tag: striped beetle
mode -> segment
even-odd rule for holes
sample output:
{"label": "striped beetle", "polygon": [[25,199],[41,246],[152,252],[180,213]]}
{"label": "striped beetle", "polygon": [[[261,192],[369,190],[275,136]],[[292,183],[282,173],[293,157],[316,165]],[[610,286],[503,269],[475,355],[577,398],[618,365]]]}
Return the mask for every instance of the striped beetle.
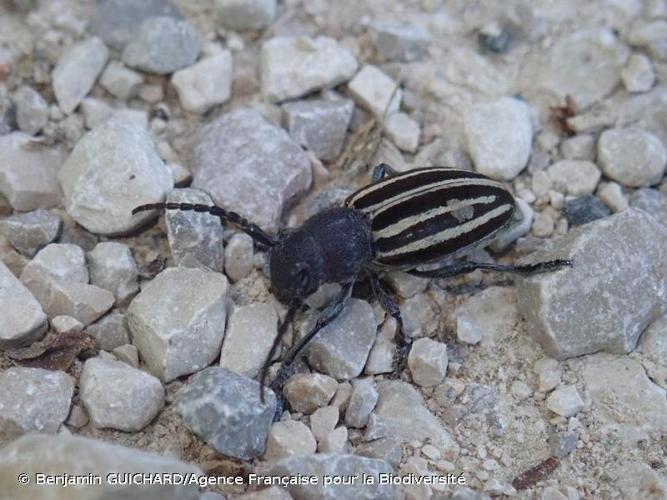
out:
{"label": "striped beetle", "polygon": [[[416,276],[438,278],[450,277],[481,269],[529,274],[554,270],[572,263],[566,260],[557,260],[520,266],[513,266],[452,260],[483,246],[510,221],[515,209],[514,198],[500,183],[475,172],[443,167],[425,167],[397,173],[385,163],[374,168],[372,183],[349,196],[342,207],[331,208],[314,215],[297,228],[283,229],[275,238],[235,213],[216,206],[181,203],[154,203],[136,207],[133,212],[156,209],[190,210],[210,213],[237,226],[252,237],[255,242],[268,249],[268,264],[272,290],[277,299],[289,307],[262,370],[260,377],[262,398],[269,365],[289,324],[305,299],[325,283],[338,283],[342,285],[341,293],[321,313],[312,329],[285,354],[279,373],[270,386],[279,389],[289,375],[289,369],[296,357],[319,331],[337,317],[351,295],[353,285],[360,277],[369,276],[373,293],[387,313],[394,317],[398,326],[396,333],[399,357],[404,359],[409,345],[403,334],[403,325],[398,305],[380,284],[379,277],[384,270],[399,269]],[[447,259],[447,263],[435,269],[421,270],[419,266]]]}

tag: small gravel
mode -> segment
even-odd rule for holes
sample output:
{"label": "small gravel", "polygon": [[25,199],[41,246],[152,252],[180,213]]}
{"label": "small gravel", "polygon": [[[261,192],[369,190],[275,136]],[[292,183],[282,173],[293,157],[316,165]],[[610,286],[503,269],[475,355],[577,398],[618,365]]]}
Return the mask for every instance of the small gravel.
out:
{"label": "small gravel", "polygon": [[352,390],[345,414],[345,423],[348,427],[361,428],[365,427],[369,417],[377,402],[378,398],[378,393],[374,386],[372,379],[366,378],[355,380],[352,385]]}
{"label": "small gravel", "polygon": [[169,16],[157,16],[146,19],[138,28],[122,52],[122,60],[127,65],[145,72],[163,75],[168,74],[191,65],[195,62],[201,49],[201,40],[196,31],[185,21]]}
{"label": "small gravel", "polygon": [[515,98],[504,97],[494,101],[476,104],[467,109],[463,117],[468,149],[477,171],[492,178],[500,180],[510,180],[517,176],[526,165],[531,152],[531,147],[533,132],[529,105]]}
{"label": "small gravel", "polygon": [[595,190],[601,177],[601,173],[597,166],[591,162],[579,160],[562,160],[551,165],[547,170],[547,174],[557,188],[561,190],[567,195],[578,196],[592,194]]}
{"label": "small gravel", "polygon": [[225,102],[230,98],[232,81],[232,53],[226,50],[218,54],[204,58],[193,65],[175,72],[170,81],[178,93],[181,104],[185,110],[198,114],[204,114],[212,108]]}
{"label": "small gravel", "polygon": [[245,233],[235,233],[229,240],[224,251],[225,268],[225,273],[232,281],[237,281],[247,276],[253,267],[253,242],[251,237]]}
{"label": "small gravel", "polygon": [[219,15],[220,21],[226,28],[233,30],[258,30],[267,27],[275,18],[277,10],[277,0],[217,0],[215,3],[215,8]]}
{"label": "small gravel", "polygon": [[80,388],[80,396],[92,423],[97,428],[111,428],[129,432],[140,430],[150,423],[164,405],[164,390],[159,380],[146,372],[133,368],[126,363],[96,358],[90,358],[84,365],[79,384]]}
{"label": "small gravel", "polygon": [[283,388],[283,392],[290,405],[295,411],[310,414],[327,405],[331,400],[336,392],[337,386],[336,380],[328,376],[317,373],[301,374],[294,375],[288,379]]}
{"label": "small gravel", "polygon": [[407,62],[416,61],[422,59],[425,55],[431,42],[431,38],[429,33],[419,26],[407,23],[395,22],[379,22],[373,24],[371,28],[373,35],[373,42],[378,53],[383,59],[391,61],[393,60]]}
{"label": "small gravel", "polygon": [[139,89],[143,82],[143,76],[136,72],[125,67],[122,63],[115,61],[111,61],[105,69],[100,78],[100,85],[112,95],[122,101],[126,101],[134,97],[138,94]]}
{"label": "small gravel", "polygon": [[607,217],[611,214],[610,210],[596,197],[592,195],[585,195],[565,202],[564,209],[564,214],[570,226],[574,227]]}
{"label": "small gravel", "polygon": [[124,304],[128,301],[139,291],[137,266],[130,248],[126,244],[115,242],[102,242],[97,244],[93,250],[87,253],[87,258],[91,283],[113,293],[117,304]]}
{"label": "small gravel", "polygon": [[349,90],[352,96],[359,105],[369,110],[376,118],[381,119],[398,111],[399,109],[402,97],[402,92],[398,84],[390,77],[375,66],[371,65],[365,65],[353,78],[348,85]]}
{"label": "small gravel", "polygon": [[649,58],[642,54],[632,54],[626,64],[622,71],[621,76],[624,86],[628,92],[639,93],[649,91],[655,82],[655,75],[653,67]]}
{"label": "small gravel", "polygon": [[429,387],[434,386],[440,383],[444,380],[446,374],[448,361],[446,345],[428,338],[422,338],[415,341],[411,348],[407,363],[411,373],[414,382],[421,387]]}
{"label": "small gravel", "polygon": [[13,247],[23,254],[29,257],[34,256],[36,252],[46,245],[54,241],[59,234],[62,224],[62,220],[58,215],[43,209],[39,209],[25,213],[19,213],[0,220],[0,234],[9,240]]}
{"label": "small gravel", "polygon": [[267,439],[266,451],[262,457],[268,461],[276,461],[283,458],[294,455],[305,455],[315,453],[317,446],[315,439],[309,428],[304,423],[297,421],[289,420],[273,423]]}
{"label": "small gravel", "polygon": [[28,86],[22,86],[14,93],[14,99],[16,107],[16,120],[20,130],[30,135],[34,135],[41,131],[48,122],[48,104],[40,94],[32,88]]}

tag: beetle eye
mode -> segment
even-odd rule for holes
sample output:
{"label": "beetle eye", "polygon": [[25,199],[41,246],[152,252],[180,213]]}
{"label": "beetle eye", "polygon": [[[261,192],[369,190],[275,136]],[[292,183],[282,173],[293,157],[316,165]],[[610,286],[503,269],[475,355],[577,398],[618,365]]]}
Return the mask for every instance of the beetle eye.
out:
{"label": "beetle eye", "polygon": [[310,280],[310,275],[309,270],[307,266],[300,266],[296,274],[296,278],[299,285],[301,289],[305,289],[308,285]]}

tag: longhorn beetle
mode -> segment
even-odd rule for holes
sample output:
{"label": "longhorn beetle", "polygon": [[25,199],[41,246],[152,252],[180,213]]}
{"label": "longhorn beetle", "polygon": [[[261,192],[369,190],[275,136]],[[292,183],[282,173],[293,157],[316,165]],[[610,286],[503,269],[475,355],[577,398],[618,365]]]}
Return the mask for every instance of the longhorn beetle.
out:
{"label": "longhorn beetle", "polygon": [[[297,228],[282,229],[275,238],[236,213],[214,206],[183,203],[155,203],[138,206],[131,213],[159,209],[189,210],[209,213],[235,225],[252,237],[256,243],[268,249],[268,267],[272,290],[277,299],[289,307],[262,369],[260,378],[262,402],[268,368],[286,330],[303,301],[325,283],[339,283],[342,287],[340,294],[322,312],[313,328],[285,354],[279,373],[270,387],[279,389],[289,375],[289,369],[297,356],[319,331],[337,317],[350,297],[354,282],[368,274],[373,293],[386,312],[396,319],[399,359],[407,354],[408,343],[404,337],[401,315],[398,305],[380,284],[379,277],[384,270],[399,269],[416,276],[438,278],[452,277],[479,269],[530,274],[555,270],[572,264],[567,260],[557,260],[517,266],[450,260],[465,255],[487,243],[497,232],[508,224],[515,209],[514,198],[500,183],[475,172],[443,167],[425,167],[397,173],[388,165],[380,164],[373,170],[372,183],[349,196],[341,207],[330,208],[314,215]],[[444,260],[448,262],[437,269],[423,270],[419,266]]]}

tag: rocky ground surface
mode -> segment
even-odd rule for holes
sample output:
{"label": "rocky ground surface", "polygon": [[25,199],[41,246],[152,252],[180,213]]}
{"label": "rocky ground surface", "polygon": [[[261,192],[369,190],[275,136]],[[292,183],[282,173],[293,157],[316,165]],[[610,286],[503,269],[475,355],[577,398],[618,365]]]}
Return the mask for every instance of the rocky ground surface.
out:
{"label": "rocky ground surface", "polygon": [[[34,473],[102,474],[106,471],[190,474],[241,478],[241,484],[151,486],[155,498],[201,499],[338,498],[478,499],[508,496],[546,500],[590,498],[667,498],[667,185],[667,0],[469,2],[465,1],[178,0],[12,1],[0,5],[0,443],[0,498],[41,498],[46,487],[34,486]],[[385,278],[396,292],[413,348],[399,379],[391,378],[395,324],[361,286],[342,315],[315,340],[283,389],[289,408],[272,424],[277,399],[271,392],[260,405],[256,379],[286,311],[271,294],[263,253],[248,236],[204,213],[130,213],[137,204],[162,201],[213,203],[238,211],[270,232],[299,223],[369,181],[370,168],[382,160],[402,171],[418,166],[441,165],[472,169],[505,183],[516,197],[518,210],[511,225],[473,259],[506,263],[571,258],[574,267],[527,278],[480,272],[449,280],[427,280],[392,271]],[[389,472],[405,484],[247,486],[253,474],[345,476],[363,473],[376,479]],[[149,487],[107,484],[79,489],[50,486],[51,498],[101,498],[105,493],[143,499]],[[309,299],[285,345],[300,337],[338,288],[331,284]],[[30,473],[31,487],[16,480],[21,472]],[[446,477],[464,478],[465,484],[441,484]]]}

